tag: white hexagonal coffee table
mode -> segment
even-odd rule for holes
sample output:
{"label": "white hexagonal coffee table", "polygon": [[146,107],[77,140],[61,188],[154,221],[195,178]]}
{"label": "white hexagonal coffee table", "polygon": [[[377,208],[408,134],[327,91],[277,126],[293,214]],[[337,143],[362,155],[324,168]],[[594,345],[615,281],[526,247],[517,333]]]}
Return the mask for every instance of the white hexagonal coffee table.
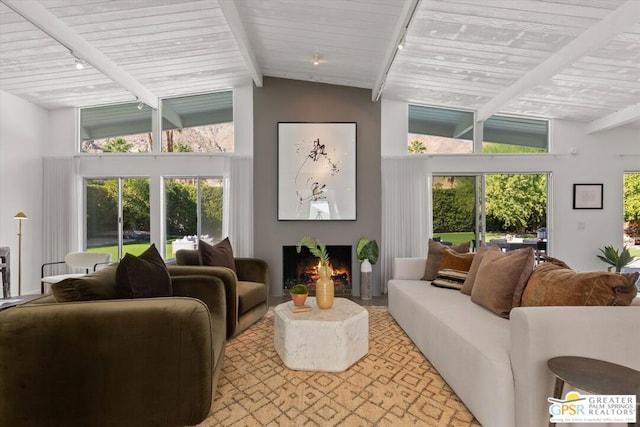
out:
{"label": "white hexagonal coffee table", "polygon": [[366,309],[345,298],[335,298],[332,308],[328,309],[319,309],[314,298],[308,298],[306,304],[313,308],[308,312],[293,313],[292,309],[293,303],[289,301],[277,306],[274,311],[274,345],[278,354],[286,366],[291,369],[298,370],[339,372],[344,371],[368,353],[368,313]]}

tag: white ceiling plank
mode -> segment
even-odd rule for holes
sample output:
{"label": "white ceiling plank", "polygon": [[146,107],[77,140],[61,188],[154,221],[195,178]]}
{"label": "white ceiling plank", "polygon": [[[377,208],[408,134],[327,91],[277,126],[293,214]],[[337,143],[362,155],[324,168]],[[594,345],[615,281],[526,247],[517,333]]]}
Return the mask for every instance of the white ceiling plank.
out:
{"label": "white ceiling plank", "polygon": [[527,73],[516,82],[494,97],[479,109],[476,115],[476,121],[484,121],[504,107],[508,102],[546,81],[581,57],[603,45],[617,35],[636,26],[640,15],[640,1],[634,0],[629,0],[610,14],[552,55],[542,63]]}
{"label": "white ceiling plank", "polygon": [[640,103],[629,106],[624,109],[610,114],[599,119],[597,119],[588,124],[586,131],[589,134],[606,130],[640,120]]}
{"label": "white ceiling plank", "polygon": [[112,61],[100,51],[90,44],[75,31],[62,22],[35,0],[0,0],[0,1],[60,43],[71,49],[74,55],[79,57],[121,86],[129,91],[147,105],[155,109],[158,107],[158,98],[142,84]]}
{"label": "white ceiling plank", "polygon": [[233,0],[219,0],[219,3],[228,25],[235,39],[241,54],[251,75],[255,85],[258,87],[263,87],[263,75],[256,59],[255,54],[252,49],[245,29],[241,19],[236,5]]}
{"label": "white ceiling plank", "polygon": [[392,65],[397,53],[399,44],[404,36],[406,37],[407,30],[410,23],[420,4],[420,0],[405,0],[401,14],[397,21],[384,57],[383,66],[378,72],[372,90],[372,101],[377,103],[382,93],[387,75]]}

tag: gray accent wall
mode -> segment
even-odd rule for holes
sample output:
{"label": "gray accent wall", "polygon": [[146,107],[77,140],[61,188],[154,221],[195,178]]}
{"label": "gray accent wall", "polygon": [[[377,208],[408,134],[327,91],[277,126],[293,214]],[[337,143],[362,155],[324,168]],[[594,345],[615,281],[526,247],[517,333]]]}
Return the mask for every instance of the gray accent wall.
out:
{"label": "gray accent wall", "polygon": [[[284,79],[265,77],[263,87],[254,89],[254,256],[269,262],[271,273],[271,296],[282,296],[282,247],[286,245],[296,245],[304,235],[316,237],[327,245],[352,245],[352,279],[353,295],[359,295],[359,268],[355,248],[360,237],[376,239],[380,245],[381,227],[381,110],[380,103],[371,102],[371,90]],[[277,122],[355,122],[357,130],[357,172],[356,176],[357,194],[357,221],[278,221],[277,216]],[[380,261],[374,267],[373,295],[380,295]]]}

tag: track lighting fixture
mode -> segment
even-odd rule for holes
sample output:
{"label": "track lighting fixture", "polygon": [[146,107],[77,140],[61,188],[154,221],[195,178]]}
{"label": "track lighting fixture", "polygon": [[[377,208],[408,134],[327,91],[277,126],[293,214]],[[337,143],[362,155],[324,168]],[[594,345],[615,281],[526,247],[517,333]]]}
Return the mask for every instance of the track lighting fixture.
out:
{"label": "track lighting fixture", "polygon": [[314,66],[318,66],[320,62],[319,57],[319,55],[318,54],[314,54],[313,57],[313,64]]}
{"label": "track lighting fixture", "polygon": [[77,57],[75,57],[75,63],[76,69],[80,69],[79,70],[84,68],[84,62],[81,58]]}
{"label": "track lighting fixture", "polygon": [[142,101],[139,101],[137,107],[138,110],[142,110],[144,106],[144,105]]}
{"label": "track lighting fixture", "polygon": [[405,36],[403,35],[399,42],[397,47],[399,51],[400,50],[403,50],[405,45]]}

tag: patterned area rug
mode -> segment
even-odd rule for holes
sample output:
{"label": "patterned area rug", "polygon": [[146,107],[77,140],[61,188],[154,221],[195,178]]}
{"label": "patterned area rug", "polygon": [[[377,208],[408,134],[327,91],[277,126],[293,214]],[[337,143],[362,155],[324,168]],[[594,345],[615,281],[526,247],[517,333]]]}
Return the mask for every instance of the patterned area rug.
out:
{"label": "patterned area rug", "polygon": [[273,308],[261,320],[227,344],[225,360],[211,414],[199,426],[452,426],[459,427],[480,425],[392,318],[386,307],[367,307],[369,314],[369,353],[346,371],[341,373],[295,371],[286,368],[273,347]]}

